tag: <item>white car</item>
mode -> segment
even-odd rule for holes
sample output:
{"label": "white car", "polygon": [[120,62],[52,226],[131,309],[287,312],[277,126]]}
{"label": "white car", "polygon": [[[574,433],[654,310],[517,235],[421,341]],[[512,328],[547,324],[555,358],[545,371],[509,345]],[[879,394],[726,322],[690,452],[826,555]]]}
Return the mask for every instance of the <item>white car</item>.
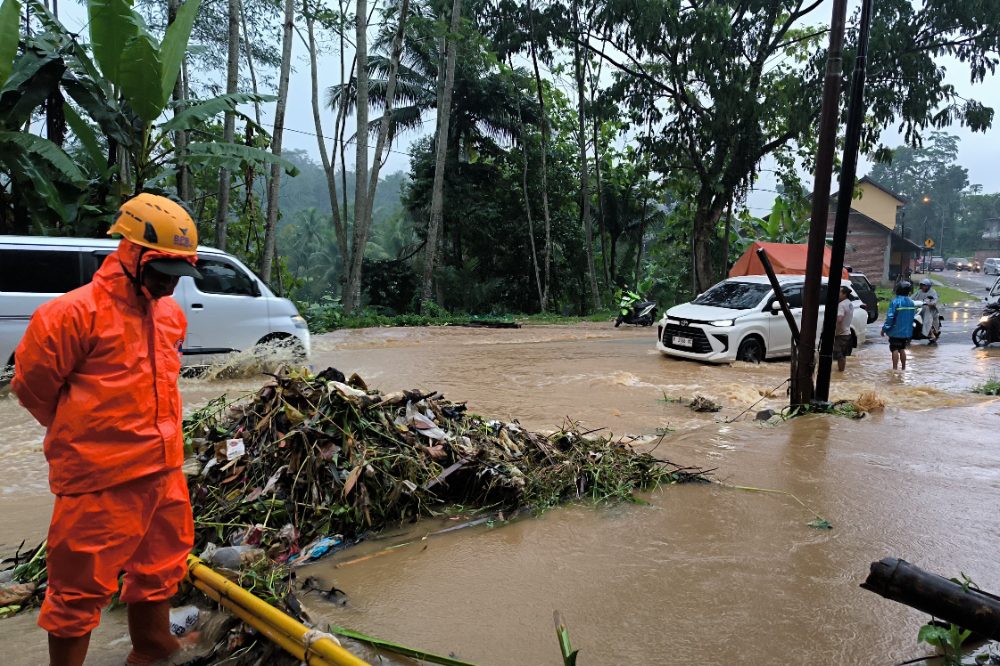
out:
{"label": "white car", "polygon": [[[656,349],[667,355],[716,363],[739,361],[756,362],[769,358],[788,357],[791,352],[791,332],[766,276],[747,276],[724,280],[690,302],[669,309],[659,323]],[[778,280],[797,323],[801,324],[803,276],[779,275]],[[867,315],[863,306],[852,286],[850,299],[854,302],[855,312],[851,327],[856,347],[865,341]],[[818,330],[821,332],[828,279],[823,278]]]}
{"label": "white car", "polygon": [[988,275],[993,274],[1000,275],[1000,258],[988,258],[984,260],[982,270],[984,274]]}
{"label": "white car", "polygon": [[[310,337],[307,324],[290,300],[276,297],[249,269],[233,256],[212,248],[198,246],[198,267],[204,278],[181,277],[173,297],[183,309],[188,321],[187,335],[182,349],[186,365],[198,364],[263,343],[287,339],[297,352],[307,356],[310,351]],[[0,236],[0,364],[13,365],[15,351],[36,308],[55,297],[89,283],[105,258],[117,249],[119,241],[69,238]]]}

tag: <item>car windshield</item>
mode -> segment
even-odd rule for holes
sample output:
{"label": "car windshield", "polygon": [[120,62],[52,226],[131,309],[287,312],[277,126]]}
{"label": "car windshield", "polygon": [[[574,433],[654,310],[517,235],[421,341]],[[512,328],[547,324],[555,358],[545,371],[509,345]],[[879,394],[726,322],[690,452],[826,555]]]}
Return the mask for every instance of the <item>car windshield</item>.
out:
{"label": "car windshield", "polygon": [[744,310],[756,307],[761,301],[766,296],[772,291],[769,284],[726,281],[714,286],[694,300],[694,304],[711,306],[737,310]]}

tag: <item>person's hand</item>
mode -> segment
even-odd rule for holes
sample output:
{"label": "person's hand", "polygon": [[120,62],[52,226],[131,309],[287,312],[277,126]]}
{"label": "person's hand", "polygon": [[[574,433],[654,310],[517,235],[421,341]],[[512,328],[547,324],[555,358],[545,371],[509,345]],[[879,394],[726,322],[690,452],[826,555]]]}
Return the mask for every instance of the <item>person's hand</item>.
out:
{"label": "person's hand", "polygon": [[883,328],[883,330],[881,330],[881,336],[884,337],[886,336],[886,332]]}

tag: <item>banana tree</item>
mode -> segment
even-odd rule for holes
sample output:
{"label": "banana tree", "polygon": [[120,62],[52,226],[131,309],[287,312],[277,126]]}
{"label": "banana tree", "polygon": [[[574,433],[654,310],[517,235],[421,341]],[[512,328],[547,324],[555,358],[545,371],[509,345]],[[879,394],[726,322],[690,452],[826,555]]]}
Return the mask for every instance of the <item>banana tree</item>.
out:
{"label": "banana tree", "polygon": [[[251,94],[224,95],[191,105],[184,112],[157,125],[170,103],[200,0],[188,0],[159,43],[127,0],[89,0],[92,60],[86,49],[38,0],[27,0],[44,31],[35,36],[20,36],[18,30],[19,0],[3,0],[0,9],[0,154],[0,169],[10,177],[11,189],[2,215],[7,215],[23,199],[37,233],[44,233],[55,217],[66,226],[65,231],[89,233],[79,221],[88,216],[106,222],[124,197],[144,191],[163,191],[162,183],[179,164],[237,170],[277,162],[292,176],[299,172],[293,165],[261,148],[232,143],[207,141],[188,145],[183,154],[177,154],[170,140],[171,132],[200,129],[215,117],[245,103],[272,101],[273,97]],[[32,114],[43,102],[57,96],[64,98],[62,112],[82,148],[72,157],[53,142],[20,130],[28,125]],[[266,139],[267,133],[246,116],[238,114],[254,127],[257,135]]]}

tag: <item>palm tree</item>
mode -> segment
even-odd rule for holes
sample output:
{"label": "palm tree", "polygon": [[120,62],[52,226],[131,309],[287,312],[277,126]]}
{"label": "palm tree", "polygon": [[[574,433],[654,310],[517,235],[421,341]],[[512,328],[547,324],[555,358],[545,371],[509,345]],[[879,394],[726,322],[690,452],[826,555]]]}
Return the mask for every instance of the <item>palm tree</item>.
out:
{"label": "palm tree", "polygon": [[343,270],[343,261],[339,251],[330,216],[322,215],[315,207],[298,211],[295,220],[283,229],[281,241],[282,255],[287,257],[290,271],[297,277],[306,281],[302,290],[307,300],[314,301],[326,293],[335,292],[338,279]]}
{"label": "palm tree", "polygon": [[[525,124],[538,124],[539,115],[532,101],[527,72],[515,69],[512,76],[501,76],[474,47],[462,43],[457,62],[448,141],[449,156],[468,159],[477,152],[496,153],[500,151],[499,142],[512,142],[519,133],[518,106],[519,102]],[[394,107],[390,116],[389,141],[403,132],[421,127],[429,115],[436,112],[438,64],[440,43],[430,32],[436,17],[434,9],[428,2],[412,3],[413,18],[406,23],[408,34],[397,74]],[[373,41],[374,54],[368,58],[370,103],[375,109],[384,107],[390,61],[388,55],[393,30],[386,28]],[[339,108],[342,85],[328,88],[327,104],[334,112]],[[352,111],[356,100],[355,79],[347,85],[348,112]],[[369,123],[369,134],[378,134],[382,117]]]}
{"label": "palm tree", "polygon": [[[626,271],[636,260],[632,258],[638,252],[643,240],[644,231],[651,230],[656,224],[666,220],[666,209],[655,199],[644,194],[649,190],[633,180],[618,182],[611,176],[602,181],[601,195],[605,232],[609,235],[608,260],[612,284],[615,284],[619,274]],[[625,251],[619,252],[619,242],[627,243]]]}

